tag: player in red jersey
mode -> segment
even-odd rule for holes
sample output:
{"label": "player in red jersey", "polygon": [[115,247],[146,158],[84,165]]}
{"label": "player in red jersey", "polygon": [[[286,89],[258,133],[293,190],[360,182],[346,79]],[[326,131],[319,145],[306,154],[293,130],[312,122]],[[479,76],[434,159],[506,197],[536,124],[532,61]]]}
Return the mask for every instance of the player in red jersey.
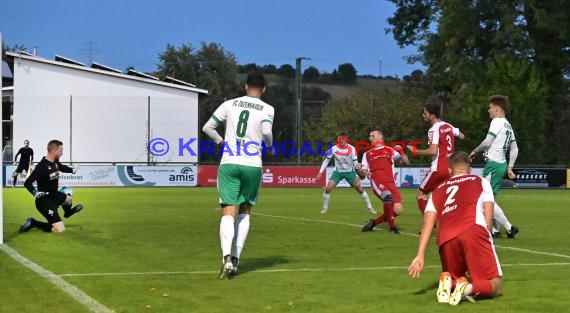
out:
{"label": "player in red jersey", "polygon": [[419,209],[423,215],[427,202],[428,194],[432,191],[443,181],[449,177],[448,168],[448,157],[455,152],[455,136],[463,140],[465,136],[459,130],[450,124],[443,121],[440,116],[441,109],[440,105],[429,101],[425,106],[422,115],[423,120],[431,125],[431,127],[428,132],[428,149],[420,149],[416,150],[414,146],[408,146],[408,149],[412,151],[415,155],[427,155],[432,156],[432,161],[430,170],[423,178],[417,191],[416,197]]}
{"label": "player in red jersey", "polygon": [[362,164],[356,164],[355,169],[360,177],[369,177],[374,194],[383,202],[383,207],[384,213],[375,219],[370,219],[368,223],[362,229],[363,232],[372,231],[374,226],[383,222],[387,222],[391,233],[396,234],[400,234],[395,222],[395,217],[401,214],[403,210],[402,199],[400,193],[395,184],[394,171],[394,163],[397,159],[403,164],[409,164],[409,160],[400,146],[398,151],[388,146],[384,143],[384,139],[382,131],[375,129],[370,133],[369,138],[371,145],[371,149],[364,154],[362,160]]}
{"label": "player in red jersey", "polygon": [[[485,298],[497,297],[501,292],[502,282],[502,272],[495,249],[490,231],[492,226],[494,199],[492,188],[489,182],[482,177],[470,174],[470,160],[468,154],[464,152],[457,152],[451,156],[449,162],[451,178],[443,182],[433,191],[426,208],[424,216],[424,222],[419,242],[418,252],[408,269],[410,275],[415,278],[419,277],[423,268],[425,252],[436,220],[439,224],[439,231],[437,237],[437,241],[443,272],[440,276],[439,286],[437,292],[437,297],[439,302],[456,305],[465,297],[471,300],[473,296]],[[472,284],[465,278],[467,271],[472,279]],[[451,292],[453,280],[456,288]]]}

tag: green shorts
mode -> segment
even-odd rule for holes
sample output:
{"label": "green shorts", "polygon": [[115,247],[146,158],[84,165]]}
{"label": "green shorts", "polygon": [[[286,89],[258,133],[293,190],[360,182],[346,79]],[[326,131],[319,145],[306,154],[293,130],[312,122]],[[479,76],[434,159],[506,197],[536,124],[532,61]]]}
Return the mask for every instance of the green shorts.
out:
{"label": "green shorts", "polygon": [[483,177],[489,181],[493,190],[494,195],[497,195],[501,187],[503,179],[507,172],[507,163],[499,163],[491,161],[486,163],[483,172]]}
{"label": "green shorts", "polygon": [[217,184],[217,189],[218,191],[220,204],[225,205],[239,205],[246,202],[252,205],[255,205],[259,192],[262,174],[262,167],[256,167],[232,164],[223,164],[218,167]]}
{"label": "green shorts", "polygon": [[339,172],[335,170],[332,175],[330,179],[334,181],[337,185],[342,179],[344,179],[352,186],[356,178],[356,173],[355,171],[347,172]]}

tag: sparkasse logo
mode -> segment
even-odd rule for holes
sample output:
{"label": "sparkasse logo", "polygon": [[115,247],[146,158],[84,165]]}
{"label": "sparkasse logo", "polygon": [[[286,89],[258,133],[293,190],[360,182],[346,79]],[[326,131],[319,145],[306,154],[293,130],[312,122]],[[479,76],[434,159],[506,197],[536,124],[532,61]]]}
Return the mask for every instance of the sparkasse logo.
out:
{"label": "sparkasse logo", "polygon": [[180,181],[187,182],[193,182],[195,179],[195,175],[193,171],[190,167],[183,167],[180,172],[180,174],[176,174],[176,175],[173,174],[169,175],[169,181],[174,182]]}

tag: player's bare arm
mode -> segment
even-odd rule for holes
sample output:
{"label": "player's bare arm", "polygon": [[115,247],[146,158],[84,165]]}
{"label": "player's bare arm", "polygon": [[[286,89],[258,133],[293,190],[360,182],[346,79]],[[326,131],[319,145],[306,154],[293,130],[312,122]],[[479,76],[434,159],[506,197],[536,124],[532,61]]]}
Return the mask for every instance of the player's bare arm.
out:
{"label": "player's bare arm", "polygon": [[409,150],[417,155],[423,155],[432,156],[436,155],[438,148],[438,144],[431,144],[428,149],[416,149],[416,147],[414,146],[408,145],[407,148]]}
{"label": "player's bare arm", "polygon": [[424,221],[422,229],[420,236],[419,241],[418,251],[416,257],[412,260],[411,264],[408,269],[408,274],[414,278],[419,278],[424,265],[425,253],[428,244],[431,236],[432,231],[436,221],[437,216],[435,212],[426,211],[424,215]]}

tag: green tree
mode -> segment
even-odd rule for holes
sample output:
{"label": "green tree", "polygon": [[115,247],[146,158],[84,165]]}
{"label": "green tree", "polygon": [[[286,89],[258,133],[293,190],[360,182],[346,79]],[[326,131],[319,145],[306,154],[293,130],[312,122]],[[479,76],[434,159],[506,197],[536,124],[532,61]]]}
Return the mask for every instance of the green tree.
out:
{"label": "green tree", "polygon": [[290,79],[296,78],[295,77],[296,70],[289,64],[283,64],[277,71],[277,75],[283,77]]}
{"label": "green tree", "polygon": [[302,76],[303,80],[303,82],[308,83],[312,83],[316,82],[319,78],[320,77],[320,73],[318,69],[316,67],[310,66],[304,71]]}
{"label": "green tree", "polygon": [[264,74],[276,74],[277,72],[277,67],[275,65],[271,64],[266,64],[268,65],[264,65],[261,69]]}
{"label": "green tree", "polygon": [[345,63],[338,66],[338,81],[344,84],[352,84],[356,83],[357,77],[357,72],[353,65],[350,63]]}
{"label": "green tree", "polygon": [[[337,132],[342,130],[348,132],[352,141],[359,141],[368,142],[368,136],[371,129],[378,126],[384,133],[386,141],[417,140],[426,140],[420,134],[425,134],[427,127],[421,118],[422,103],[426,100],[413,94],[405,94],[386,89],[377,89],[354,94],[346,98],[332,100],[325,106],[322,120],[305,126],[307,139],[311,141],[315,147],[318,141],[334,141]],[[320,157],[308,157],[304,160],[312,162],[319,162]],[[424,163],[428,160],[421,159],[412,162]],[[359,152],[359,160],[363,153]]]}
{"label": "green tree", "polygon": [[510,1],[490,1],[389,0],[398,7],[393,16],[388,20],[391,26],[389,30],[401,47],[412,45],[418,46],[419,54],[410,57],[409,62],[422,62],[428,69],[425,75],[426,88],[431,92],[442,94],[451,110],[450,115],[467,122],[473,129],[466,132],[468,138],[473,137],[480,141],[485,128],[489,122],[486,112],[486,99],[490,94],[502,93],[510,96],[512,105],[509,117],[518,134],[520,151],[519,161],[530,163],[568,163],[568,142],[559,141],[548,125],[561,124],[559,117],[548,114],[556,108],[563,116],[570,105],[564,97],[567,93],[564,78],[570,76],[570,21],[566,16],[570,9],[570,1],[540,1],[532,0]]}

